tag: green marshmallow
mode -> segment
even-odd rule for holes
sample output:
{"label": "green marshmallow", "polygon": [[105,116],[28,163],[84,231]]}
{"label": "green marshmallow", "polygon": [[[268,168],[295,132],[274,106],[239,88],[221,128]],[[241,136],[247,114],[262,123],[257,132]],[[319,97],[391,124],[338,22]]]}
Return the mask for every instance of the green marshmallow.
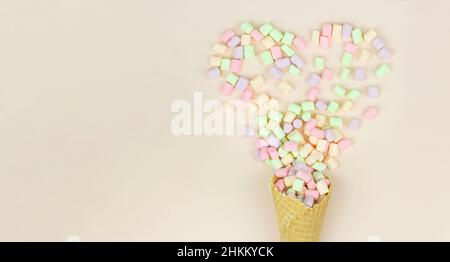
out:
{"label": "green marshmallow", "polygon": [[293,33],[287,32],[286,31],[281,41],[282,43],[287,45],[292,46],[293,41],[294,37],[295,37]]}
{"label": "green marshmallow", "polygon": [[273,29],[270,33],[269,35],[273,38],[272,39],[276,41],[276,42],[280,42],[283,37],[283,35],[279,30],[275,29]]}
{"label": "green marshmallow", "polygon": [[259,131],[259,135],[262,137],[267,138],[271,133],[271,131],[269,129],[265,128],[260,128]]}
{"label": "green marshmallow", "polygon": [[341,97],[345,96],[346,90],[342,87],[343,86],[338,84],[334,86],[334,89],[333,89],[336,94]]}
{"label": "green marshmallow", "polygon": [[224,58],[221,60],[220,69],[223,71],[228,71],[230,70],[231,60],[228,58]]}
{"label": "green marshmallow", "polygon": [[307,121],[311,119],[311,113],[309,112],[303,112],[302,117],[301,115],[302,120],[306,122]]}
{"label": "green marshmallow", "polygon": [[279,147],[278,150],[279,157],[282,158],[289,154],[289,151],[285,150],[283,147]]}
{"label": "green marshmallow", "polygon": [[323,57],[317,56],[316,58],[315,56],[314,64],[316,69],[319,70],[323,70],[325,67],[325,59]]}
{"label": "green marshmallow", "polygon": [[240,27],[242,31],[248,34],[252,32],[250,31],[253,31],[254,27],[253,26],[250,22],[245,22],[243,23],[242,23]]}
{"label": "green marshmallow", "polygon": [[279,123],[280,122],[281,122],[283,118],[283,114],[279,112],[274,110],[270,110],[268,114],[268,118],[275,121]]}
{"label": "green marshmallow", "polygon": [[[290,188],[286,191],[286,195],[290,196],[288,195],[292,194],[295,194],[295,191],[292,187]],[[296,180],[294,179],[296,178],[292,179],[292,180]]]}
{"label": "green marshmallow", "polygon": [[258,127],[265,127],[267,124],[267,117],[265,116],[259,116],[258,115],[257,120]]}
{"label": "green marshmallow", "polygon": [[357,28],[352,31],[352,39],[355,44],[358,44],[363,41],[363,37],[361,29]]}
{"label": "green marshmallow", "polygon": [[326,169],[326,164],[325,164],[321,162],[315,162],[311,167],[315,170],[322,172],[323,171]]}
{"label": "green marshmallow", "polygon": [[279,139],[283,139],[281,138],[285,137],[285,134],[283,130],[280,126],[276,126],[278,127],[273,128],[272,132],[273,132],[275,136]]}
{"label": "green marshmallow", "polygon": [[335,113],[338,109],[340,105],[339,104],[339,103],[335,101],[331,101],[328,103],[327,110],[327,111],[331,113]]}
{"label": "green marshmallow", "polygon": [[292,103],[288,105],[288,111],[293,113],[297,115],[299,115],[301,112],[302,108],[299,104],[293,103]]}
{"label": "green marshmallow", "polygon": [[347,95],[347,97],[351,99],[352,100],[356,100],[361,94],[361,92],[357,90],[354,89],[350,91]]}
{"label": "green marshmallow", "polygon": [[345,67],[349,67],[351,65],[353,58],[352,54],[348,52],[344,52],[343,56],[342,57],[342,61],[341,61],[343,66]]}
{"label": "green marshmallow", "polygon": [[305,159],[301,156],[299,155],[296,159],[297,162],[301,163],[305,163]]}
{"label": "green marshmallow", "polygon": [[315,182],[317,182],[325,178],[325,176],[323,175],[324,174],[318,171],[314,171],[312,174],[313,178],[314,178]]}
{"label": "green marshmallow", "polygon": [[289,57],[293,56],[295,53],[296,52],[287,45],[285,44],[281,46],[281,50]]}
{"label": "green marshmallow", "polygon": [[279,169],[283,167],[283,162],[282,164],[281,160],[277,159],[272,159],[270,162],[272,167],[275,169]]}
{"label": "green marshmallow", "polygon": [[350,72],[351,72],[349,68],[345,67],[344,67],[341,72],[341,75],[340,76],[342,80],[348,80],[350,76]]}
{"label": "green marshmallow", "polygon": [[232,85],[233,85],[234,87],[237,82],[239,78],[239,76],[235,75],[237,74],[231,73],[227,75],[226,81]]}
{"label": "green marshmallow", "polygon": [[343,119],[341,117],[337,117],[333,116],[335,117],[329,117],[329,125],[332,127],[342,127],[343,125]]}
{"label": "green marshmallow", "polygon": [[269,33],[275,28],[269,23],[266,23],[262,25],[259,29],[259,31],[260,31],[262,35],[266,36],[270,34]]}
{"label": "green marshmallow", "polygon": [[291,188],[297,192],[302,192],[304,187],[304,181],[300,179],[296,179],[293,184]]}
{"label": "green marshmallow", "polygon": [[265,51],[260,54],[260,56],[262,61],[264,65],[268,65],[273,63],[274,61],[272,56],[270,52],[271,51]]}
{"label": "green marshmallow", "polygon": [[387,75],[391,70],[391,69],[389,65],[384,63],[385,64],[381,64],[375,71],[375,74],[380,77]]}
{"label": "green marshmallow", "polygon": [[254,46],[252,45],[246,45],[243,47],[244,57],[246,59],[251,59],[255,57],[255,55]]}
{"label": "green marshmallow", "polygon": [[294,65],[290,65],[288,70],[291,75],[295,76],[299,76],[301,71],[300,70],[299,68]]}
{"label": "green marshmallow", "polygon": [[314,110],[315,106],[313,101],[303,101],[305,102],[301,102],[301,107],[304,112],[306,111],[310,111]]}
{"label": "green marshmallow", "polygon": [[297,130],[295,130],[293,131],[287,135],[288,140],[291,141],[297,142],[301,142],[302,138],[302,137],[299,131]]}

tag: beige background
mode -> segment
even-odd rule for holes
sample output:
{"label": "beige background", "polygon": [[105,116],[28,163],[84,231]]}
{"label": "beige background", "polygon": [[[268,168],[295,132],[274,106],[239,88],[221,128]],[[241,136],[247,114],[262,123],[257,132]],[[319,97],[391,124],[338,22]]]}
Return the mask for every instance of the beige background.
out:
{"label": "beige background", "polygon": [[334,175],[335,191],[330,204],[322,237],[324,241],[365,241],[370,238],[385,241],[450,240],[449,182],[448,164],[450,126],[448,122],[450,92],[448,70],[450,38],[446,28],[449,6],[446,1],[392,0],[364,1],[234,1],[107,1],[95,0],[73,1],[0,1],[0,241],[63,241],[73,234],[85,241],[277,241],[277,230],[267,182],[271,171],[253,158],[251,141],[241,137],[173,136],[170,131],[170,105],[176,99],[192,100],[193,91],[203,91],[205,98],[218,98],[216,83],[208,82],[204,77],[210,48],[224,28],[238,25],[242,20],[271,21],[281,28],[303,33],[325,21],[347,21],[381,31],[394,51],[393,74],[383,85],[380,117],[363,127],[355,137],[355,146],[340,158],[342,165]]}

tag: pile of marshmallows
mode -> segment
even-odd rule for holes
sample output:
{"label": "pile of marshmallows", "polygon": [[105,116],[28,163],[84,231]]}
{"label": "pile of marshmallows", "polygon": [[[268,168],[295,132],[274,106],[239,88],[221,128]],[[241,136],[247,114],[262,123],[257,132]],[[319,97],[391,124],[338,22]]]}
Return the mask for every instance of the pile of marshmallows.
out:
{"label": "pile of marshmallows", "polygon": [[[309,89],[306,100],[289,104],[287,111],[283,113],[278,110],[279,101],[263,93],[257,93],[266,80],[260,75],[250,79],[240,75],[244,60],[259,58],[263,64],[271,67],[266,71],[270,77],[277,81],[278,88],[284,93],[289,93],[295,88],[289,81],[283,79],[284,73],[299,76],[306,65],[300,54],[308,48],[330,49],[332,40],[344,42],[339,75],[340,80],[346,80],[365,81],[368,72],[363,66],[351,67],[356,59],[360,65],[367,63],[375,51],[381,60],[387,61],[391,55],[382,38],[373,30],[365,32],[348,24],[323,24],[321,31],[313,30],[309,44],[304,37],[295,35],[290,32],[281,32],[270,23],[266,23],[256,29],[250,21],[240,25],[241,35],[230,29],[221,34],[221,43],[215,44],[213,48],[215,54],[210,59],[211,68],[207,74],[209,79],[216,79],[224,74],[226,80],[221,90],[223,95],[228,96],[237,91],[242,101],[254,104],[260,108],[266,108],[263,115],[257,116],[258,137],[256,141],[256,157],[274,169],[276,179],[275,186],[278,191],[292,198],[300,200],[309,208],[318,203],[330,191],[330,183],[325,174],[328,169],[334,169],[338,167],[337,157],[341,151],[350,147],[352,143],[340,130],[345,125],[351,129],[359,129],[361,119],[356,117],[346,119],[336,114],[340,111],[350,111],[362,93],[360,90],[347,88],[338,83],[331,88],[338,99],[327,101],[319,98],[319,83],[332,80],[335,74],[331,68],[327,67],[324,57],[316,56],[313,61],[315,70],[305,79]],[[376,76],[383,77],[391,71],[390,66],[382,61],[373,71]],[[378,86],[369,85],[365,93],[368,98],[377,98],[380,92]],[[376,116],[378,111],[376,107],[369,106],[362,113],[363,117],[370,119]],[[262,51],[256,54],[255,45],[259,45]]]}

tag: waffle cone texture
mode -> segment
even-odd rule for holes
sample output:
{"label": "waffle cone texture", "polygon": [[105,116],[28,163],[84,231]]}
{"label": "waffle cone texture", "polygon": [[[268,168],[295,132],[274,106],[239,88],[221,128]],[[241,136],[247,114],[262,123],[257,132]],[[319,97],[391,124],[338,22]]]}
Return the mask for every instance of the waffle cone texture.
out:
{"label": "waffle cone texture", "polygon": [[271,183],[271,188],[278,226],[279,226],[280,236],[280,240],[284,242],[315,242],[320,240],[320,235],[328,204],[331,192],[331,187],[329,192],[324,196],[319,203],[314,204],[312,208],[308,208],[301,201],[292,199],[281,193],[276,189],[274,183],[277,178],[273,177]]}

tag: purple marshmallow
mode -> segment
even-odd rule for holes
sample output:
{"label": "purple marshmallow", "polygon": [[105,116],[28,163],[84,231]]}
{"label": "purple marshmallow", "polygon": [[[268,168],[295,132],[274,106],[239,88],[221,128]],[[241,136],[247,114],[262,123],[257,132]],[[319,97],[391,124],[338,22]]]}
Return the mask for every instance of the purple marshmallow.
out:
{"label": "purple marshmallow", "polygon": [[307,81],[308,84],[312,87],[317,87],[319,83],[321,78],[318,74],[312,73],[311,73]]}
{"label": "purple marshmallow", "polygon": [[282,58],[275,60],[275,63],[278,68],[285,68],[289,66],[290,66],[291,63],[290,62],[289,58]]}
{"label": "purple marshmallow", "polygon": [[283,129],[286,134],[290,133],[293,129],[294,127],[293,128],[292,124],[288,123],[284,123]]}
{"label": "purple marshmallow", "polygon": [[310,169],[309,168],[305,163],[295,160],[297,161],[294,164],[294,168],[297,170],[302,170],[304,171],[309,172]]}
{"label": "purple marshmallow", "polygon": [[247,78],[240,76],[235,86],[235,90],[236,90],[240,92],[242,92],[248,87],[249,81]]}
{"label": "purple marshmallow", "polygon": [[390,59],[391,55],[391,54],[388,48],[386,47],[382,47],[384,48],[381,48],[378,52],[379,57],[383,60],[387,60]]}
{"label": "purple marshmallow", "polygon": [[318,100],[317,102],[316,100],[315,107],[320,111],[324,111],[326,110],[327,106],[326,102],[322,100]]}
{"label": "purple marshmallow", "polygon": [[342,31],[342,38],[349,38],[351,37],[352,29],[352,25],[350,24],[343,24]]}
{"label": "purple marshmallow", "polygon": [[300,69],[305,65],[304,61],[296,54],[294,54],[294,55],[290,57],[290,61],[296,66]]}
{"label": "purple marshmallow", "polygon": [[209,69],[207,73],[207,76],[209,80],[213,80],[219,78],[220,76],[220,69],[218,67],[214,67],[214,68]]}
{"label": "purple marshmallow", "polygon": [[299,119],[295,119],[293,122],[293,127],[296,128],[301,128],[302,126],[303,125],[301,120]]}
{"label": "purple marshmallow", "polygon": [[282,71],[278,68],[274,66],[269,69],[269,74],[276,80],[282,79],[281,78],[283,74]]}
{"label": "purple marshmallow", "polygon": [[377,98],[379,95],[379,90],[380,90],[378,86],[368,86],[367,90],[366,95],[368,98]]}
{"label": "purple marshmallow", "polygon": [[241,46],[239,46],[235,48],[234,51],[234,58],[237,59],[241,59],[245,58],[243,56],[243,47]]}
{"label": "purple marshmallow", "polygon": [[355,75],[354,73],[355,80],[360,81],[364,81],[365,79],[365,72],[364,68],[356,68],[355,71]]}
{"label": "purple marshmallow", "polygon": [[228,42],[227,45],[232,48],[233,48],[239,45],[241,41],[239,36],[235,36],[237,35],[233,36]]}
{"label": "purple marshmallow", "polygon": [[305,196],[303,203],[308,207],[311,208],[314,204],[314,199],[313,195],[309,195]]}
{"label": "purple marshmallow", "polygon": [[333,133],[332,129],[327,129],[325,132],[325,136],[327,141],[332,142],[330,141],[334,141],[335,137],[334,133]]}
{"label": "purple marshmallow", "polygon": [[290,168],[289,167],[287,176],[292,176],[296,175],[296,170],[294,168]]}
{"label": "purple marshmallow", "polygon": [[348,126],[350,129],[355,130],[359,128],[360,126],[360,122],[361,122],[359,118],[351,118],[349,122]]}
{"label": "purple marshmallow", "polygon": [[271,135],[267,138],[266,142],[271,146],[276,147],[274,148],[279,148],[280,144],[280,142],[275,136]]}
{"label": "purple marshmallow", "polygon": [[375,37],[372,41],[372,45],[375,49],[379,51],[380,50],[384,47],[385,43],[384,45],[384,40],[379,36]]}

